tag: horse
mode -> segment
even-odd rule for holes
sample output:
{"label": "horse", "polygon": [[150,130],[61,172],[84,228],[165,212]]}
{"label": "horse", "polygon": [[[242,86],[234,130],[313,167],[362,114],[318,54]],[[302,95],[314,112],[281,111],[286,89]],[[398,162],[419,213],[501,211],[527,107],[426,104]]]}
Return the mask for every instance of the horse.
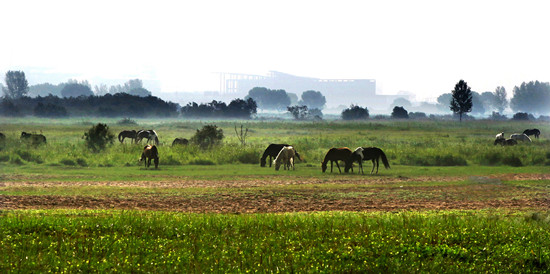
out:
{"label": "horse", "polygon": [[511,146],[516,145],[518,144],[516,140],[514,139],[497,139],[494,141],[494,145],[495,145],[499,144],[503,146]]}
{"label": "horse", "polygon": [[[359,161],[360,170],[362,170],[362,163],[360,162],[367,160],[371,160],[373,164],[373,167],[371,171],[371,175],[374,171],[375,166],[376,168],[376,174],[378,174],[379,164],[379,159],[381,159],[386,169],[390,168],[388,160],[384,152],[380,148],[374,147],[362,147],[357,149],[350,156],[346,162],[345,172],[348,172],[352,166],[354,161]],[[353,168],[352,171],[353,173]]]}
{"label": "horse", "polygon": [[[272,163],[272,159],[277,157],[278,153],[282,150],[283,147],[289,146],[291,145],[285,144],[270,144],[265,150],[262,156],[260,162],[260,166],[265,168],[266,164],[266,159],[269,155],[269,167],[271,167]],[[294,149],[296,156],[299,160],[303,160],[302,159],[298,152]]]}
{"label": "horse", "polygon": [[144,151],[142,152],[141,157],[138,162],[145,160],[145,167],[148,168],[151,164],[151,160],[154,160],[155,168],[158,168],[159,160],[158,151],[156,146],[154,145],[148,145],[144,147]]}
{"label": "horse", "polygon": [[189,141],[188,139],[184,138],[177,138],[172,142],[172,146],[179,145],[188,145]]}
{"label": "horse", "polygon": [[517,140],[524,141],[532,142],[530,138],[525,134],[524,134],[515,133],[511,135],[510,138],[511,139]]}
{"label": "horse", "polygon": [[327,162],[330,161],[331,165],[331,174],[333,170],[333,162],[336,162],[336,164],[341,174],[341,170],[338,163],[339,160],[343,161],[347,161],[353,152],[348,148],[347,147],[343,147],[341,148],[331,148],[326,154],[324,159],[322,163],[322,172],[325,172],[327,168]]}
{"label": "horse", "polygon": [[141,130],[137,132],[136,143],[141,143],[141,141],[145,138],[147,138],[147,143],[149,143],[152,139],[157,146],[159,143],[159,141],[157,133],[153,130]]}
{"label": "horse", "polygon": [[22,132],[20,138],[20,140],[27,142],[29,142],[34,145],[38,145],[44,143],[46,143],[46,138],[45,136],[41,134],[37,134]]}
{"label": "horse", "polygon": [[504,134],[504,132],[502,132],[498,134],[495,136],[495,139],[505,139]]}
{"label": "horse", "polygon": [[294,158],[296,154],[295,149],[291,146],[284,146],[278,154],[273,162],[275,166],[275,170],[279,171],[279,169],[282,163],[285,171],[288,168],[289,171],[292,166],[292,170],[294,170]]}
{"label": "horse", "polygon": [[533,135],[534,135],[536,139],[538,139],[540,134],[540,130],[535,128],[533,129],[527,129],[522,133],[528,136]]}
{"label": "horse", "polygon": [[118,139],[122,144],[124,140],[126,138],[128,138],[132,139],[132,143],[135,142],[137,135],[137,134],[136,130],[123,130],[125,131],[121,131],[118,136]]}

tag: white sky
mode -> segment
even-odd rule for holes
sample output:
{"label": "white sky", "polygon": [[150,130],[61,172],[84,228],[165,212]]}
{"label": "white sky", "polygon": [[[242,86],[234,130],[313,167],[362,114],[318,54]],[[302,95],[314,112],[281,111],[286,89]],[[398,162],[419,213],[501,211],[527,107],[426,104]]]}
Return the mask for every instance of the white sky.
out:
{"label": "white sky", "polygon": [[[79,79],[126,79],[159,80],[162,92],[219,90],[219,78],[215,72],[229,72],[265,75],[272,70],[303,76],[323,78],[360,78],[375,79],[380,93],[392,95],[404,90],[417,95],[417,99],[433,99],[443,93],[451,91],[458,80],[463,79],[477,92],[494,91],[497,86],[505,86],[510,97],[514,86],[530,80],[550,81],[549,1],[345,1],[301,1],[295,0],[259,1],[220,0],[180,1],[42,1],[17,0],[0,3],[0,74],[25,67],[45,68],[52,72],[77,74]],[[32,85],[32,74],[26,71],[27,77]]]}

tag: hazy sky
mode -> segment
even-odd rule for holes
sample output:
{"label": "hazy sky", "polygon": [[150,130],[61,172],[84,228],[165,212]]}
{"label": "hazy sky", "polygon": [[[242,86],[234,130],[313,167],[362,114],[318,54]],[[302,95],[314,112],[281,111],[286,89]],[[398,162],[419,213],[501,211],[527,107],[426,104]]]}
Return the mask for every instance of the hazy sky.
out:
{"label": "hazy sky", "polygon": [[[162,92],[219,90],[219,78],[215,72],[230,72],[265,75],[272,70],[303,76],[323,78],[359,78],[376,79],[379,93],[392,94],[405,91],[416,94],[417,99],[434,98],[453,89],[456,82],[463,78],[476,92],[494,91],[497,86],[505,86],[510,96],[514,86],[530,80],[550,81],[549,1],[321,1],[259,1],[217,0],[207,1],[32,1],[2,1],[1,7],[0,73],[30,67],[45,69],[52,73],[75,74],[80,79],[126,79],[159,80]],[[33,83],[33,73],[26,72],[28,80]]]}

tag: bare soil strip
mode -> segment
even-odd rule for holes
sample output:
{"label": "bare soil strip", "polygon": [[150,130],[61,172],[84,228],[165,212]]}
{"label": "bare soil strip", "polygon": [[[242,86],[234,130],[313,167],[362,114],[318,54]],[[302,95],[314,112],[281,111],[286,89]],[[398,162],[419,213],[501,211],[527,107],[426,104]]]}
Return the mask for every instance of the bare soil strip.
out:
{"label": "bare soil strip", "polygon": [[[148,181],[126,182],[45,182],[29,181],[0,183],[0,187],[72,187],[95,186],[152,188],[220,188],[213,194],[205,194],[200,192],[181,195],[151,193],[129,194],[115,197],[108,194],[99,197],[79,196],[31,195],[0,195],[0,209],[119,209],[176,211],[204,213],[258,213],[281,212],[342,211],[385,211],[418,210],[481,209],[523,209],[550,210],[550,190],[543,187],[524,187],[501,183],[502,181],[549,180],[550,174],[507,174],[490,177],[427,177],[401,178],[368,177],[363,180],[321,180],[317,179],[289,181],[253,180],[233,181],[178,181],[152,182]],[[414,182],[448,182],[465,180],[473,183],[464,185],[458,184],[430,186],[415,186]],[[298,189],[286,189],[284,185],[305,185]],[[315,187],[327,183],[337,185],[330,188]],[[264,188],[267,186],[283,186],[274,188]]]}

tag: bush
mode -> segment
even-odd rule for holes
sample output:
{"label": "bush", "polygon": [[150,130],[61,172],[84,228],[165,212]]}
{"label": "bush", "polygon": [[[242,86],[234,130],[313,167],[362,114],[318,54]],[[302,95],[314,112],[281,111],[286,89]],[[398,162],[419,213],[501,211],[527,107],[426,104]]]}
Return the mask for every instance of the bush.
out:
{"label": "bush", "polygon": [[517,156],[513,155],[511,155],[503,158],[502,163],[503,161],[503,164],[515,167],[518,167],[523,166],[521,159]]}
{"label": "bush", "polygon": [[216,145],[220,144],[224,137],[222,128],[221,130],[215,125],[205,125],[202,129],[198,130],[195,134],[191,139],[191,143],[192,142],[198,145],[203,148],[207,148]]}
{"label": "bush", "polygon": [[529,116],[528,113],[520,112],[514,114],[512,119],[515,120],[529,120]]}
{"label": "bush", "polygon": [[66,166],[76,166],[76,162],[74,160],[65,158],[61,160],[60,159],[60,163]]}
{"label": "bush", "polygon": [[367,107],[363,108],[359,106],[353,105],[352,105],[348,108],[342,111],[341,115],[343,120],[360,120],[369,118],[369,113]]}
{"label": "bush", "polygon": [[84,139],[85,137],[87,147],[93,151],[98,152],[104,149],[109,143],[112,144],[114,140],[115,135],[109,131],[109,127],[105,124],[99,123],[98,124],[89,129],[88,133],[84,133]]}
{"label": "bush", "polygon": [[399,106],[395,106],[393,109],[391,116],[392,118],[401,119],[408,119],[409,117],[409,115],[406,109],[404,109],[404,107]]}

